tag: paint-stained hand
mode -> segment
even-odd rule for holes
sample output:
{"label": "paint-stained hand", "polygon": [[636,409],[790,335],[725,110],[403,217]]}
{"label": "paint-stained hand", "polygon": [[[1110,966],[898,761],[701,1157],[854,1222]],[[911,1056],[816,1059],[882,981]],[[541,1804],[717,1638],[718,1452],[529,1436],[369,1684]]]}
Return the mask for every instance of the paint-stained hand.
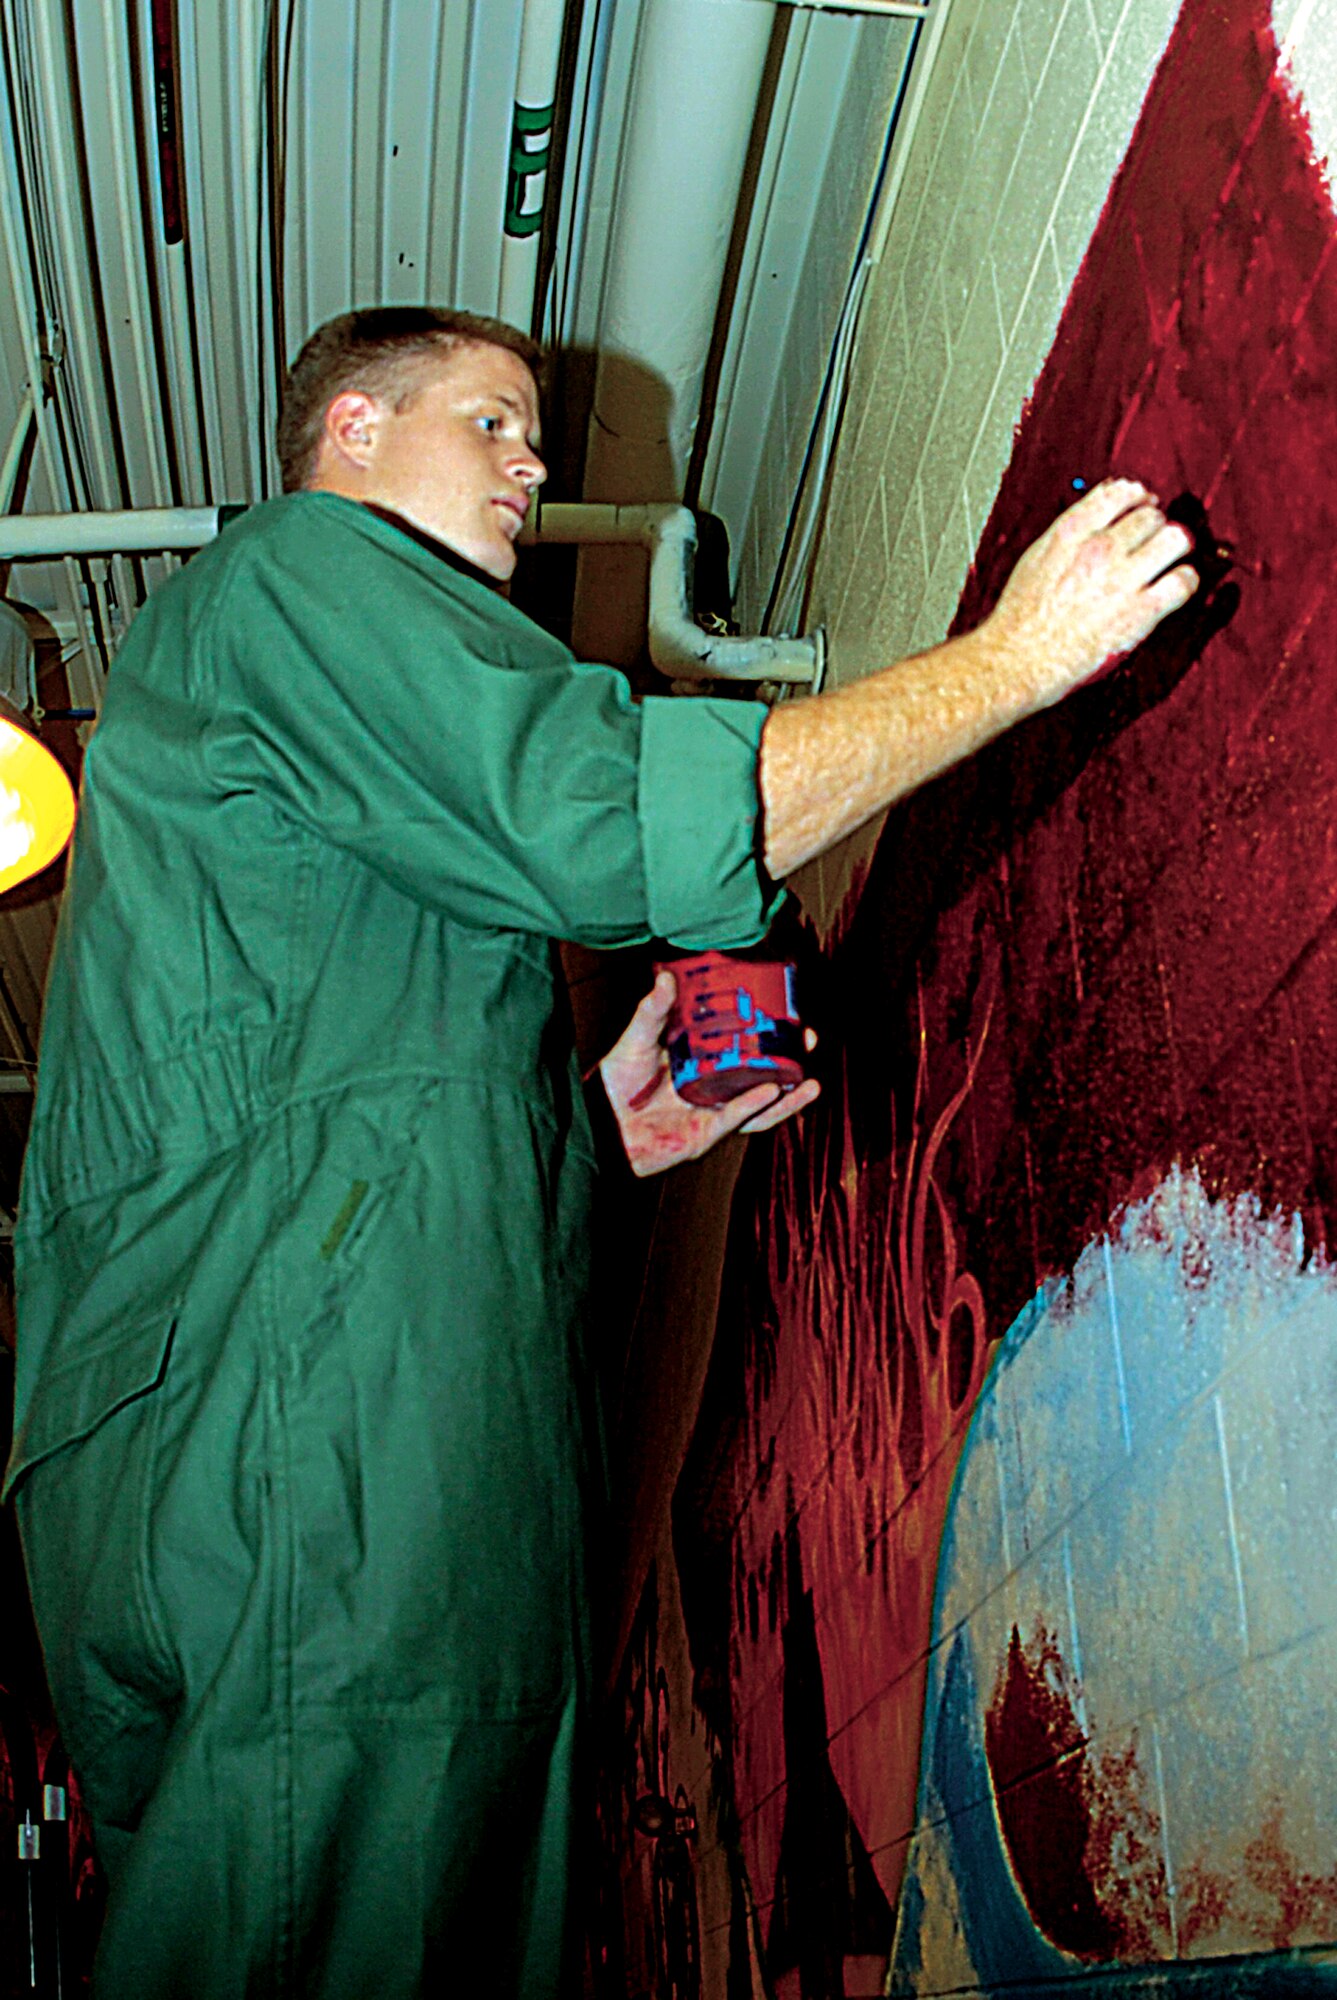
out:
{"label": "paint-stained hand", "polygon": [[[733,1131],[758,1133],[771,1129],[812,1103],[819,1093],[819,1084],[811,1078],[787,1093],[764,1083],[717,1108],[700,1108],[687,1103],[674,1089],[662,1036],[676,994],[673,973],[662,970],[613,1049],[599,1065],[604,1088],[615,1117],[632,1171],[643,1178],[700,1156]],[[808,1049],[815,1047],[815,1035],[806,1030]]]}
{"label": "paint-stained hand", "polygon": [[1183,607],[1198,587],[1198,574],[1184,558],[1193,550],[1193,539],[1184,527],[1167,521],[1154,494],[1137,481],[1108,478],[1060,515],[1020,559],[986,625],[991,642],[1026,660],[1028,670],[1042,674],[1041,702],[1055,700],[1145,639],[1166,616]]}

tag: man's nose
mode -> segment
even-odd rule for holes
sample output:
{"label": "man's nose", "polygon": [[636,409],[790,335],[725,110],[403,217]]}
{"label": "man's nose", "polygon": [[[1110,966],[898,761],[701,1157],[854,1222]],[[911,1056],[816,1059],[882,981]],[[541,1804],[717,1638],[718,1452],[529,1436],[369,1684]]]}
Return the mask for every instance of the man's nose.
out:
{"label": "man's nose", "polygon": [[531,449],[527,448],[512,461],[511,470],[514,476],[521,480],[528,490],[533,491],[546,481],[548,475],[546,466],[538,454]]}

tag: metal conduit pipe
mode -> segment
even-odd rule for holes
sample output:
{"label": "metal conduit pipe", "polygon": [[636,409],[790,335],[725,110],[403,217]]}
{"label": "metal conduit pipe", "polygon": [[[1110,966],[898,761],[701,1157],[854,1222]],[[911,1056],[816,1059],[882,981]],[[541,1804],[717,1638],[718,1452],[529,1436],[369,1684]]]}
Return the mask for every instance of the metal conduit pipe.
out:
{"label": "metal conduit pipe", "polygon": [[[591,545],[634,544],[649,550],[651,557],[648,644],[655,667],[673,680],[771,682],[819,689],[825,651],[822,633],[790,639],[713,636],[696,625],[690,613],[690,572],[696,545],[696,524],[689,509],[671,504],[537,504],[522,541]],[[203,507],[0,517],[0,563],[81,555],[197,549],[212,541],[237,508]]]}

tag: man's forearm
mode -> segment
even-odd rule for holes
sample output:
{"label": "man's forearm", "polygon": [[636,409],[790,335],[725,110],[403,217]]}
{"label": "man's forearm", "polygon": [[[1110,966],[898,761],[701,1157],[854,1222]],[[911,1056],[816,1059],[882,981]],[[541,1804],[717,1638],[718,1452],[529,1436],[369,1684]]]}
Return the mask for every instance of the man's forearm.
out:
{"label": "man's forearm", "polygon": [[1193,544],[1185,529],[1167,523],[1153,497],[1137,481],[1104,481],[1054,522],[1018,562],[991,616],[977,630],[889,667],[846,689],[779,708],[769,716],[762,736],[759,775],[766,866],[780,880],[932,777],[974,753],[1021,719],[1059,700],[1112,656],[1136,646],[1168,614],[1185,604],[1198,582],[1185,558]]}
{"label": "man's forearm", "polygon": [[881,809],[970,755],[1042,704],[990,655],[985,628],[906,660],[820,699],[790,703],[773,711],[763,731],[759,781],[764,814],[766,867],[778,881],[856,830]]}

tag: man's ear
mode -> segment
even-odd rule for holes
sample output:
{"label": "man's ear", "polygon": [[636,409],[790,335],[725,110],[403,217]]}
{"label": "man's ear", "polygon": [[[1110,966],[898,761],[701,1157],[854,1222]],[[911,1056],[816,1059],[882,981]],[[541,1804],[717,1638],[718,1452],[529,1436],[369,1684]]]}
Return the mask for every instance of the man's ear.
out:
{"label": "man's ear", "polygon": [[322,436],[338,458],[361,470],[366,470],[370,465],[376,446],[381,408],[377,400],[363,390],[347,390],[335,397],[326,409]]}

